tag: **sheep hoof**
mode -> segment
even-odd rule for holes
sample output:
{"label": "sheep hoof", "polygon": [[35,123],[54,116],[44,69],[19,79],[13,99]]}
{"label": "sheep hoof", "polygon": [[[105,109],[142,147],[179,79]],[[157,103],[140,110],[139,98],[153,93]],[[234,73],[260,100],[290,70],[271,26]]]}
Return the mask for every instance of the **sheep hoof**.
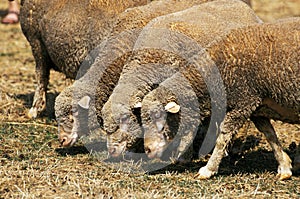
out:
{"label": "sheep hoof", "polygon": [[35,119],[37,117],[38,113],[37,108],[33,107],[29,110],[28,115],[28,117],[31,119]]}
{"label": "sheep hoof", "polygon": [[179,158],[175,159],[176,158],[171,158],[171,162],[175,164],[183,165],[188,163],[192,162],[192,157],[184,157],[180,156]]}
{"label": "sheep hoof", "polygon": [[198,173],[195,177],[196,178],[201,180],[205,180],[210,178],[214,173],[213,171],[210,171],[206,166],[201,168],[200,169]]}
{"label": "sheep hoof", "polygon": [[281,180],[286,180],[290,179],[292,175],[290,174],[278,174],[277,173],[276,178],[278,178],[278,180],[283,181]]}
{"label": "sheep hoof", "polygon": [[180,159],[174,160],[172,161],[176,164],[183,165],[188,163],[191,162],[190,160],[182,158],[178,158]]}

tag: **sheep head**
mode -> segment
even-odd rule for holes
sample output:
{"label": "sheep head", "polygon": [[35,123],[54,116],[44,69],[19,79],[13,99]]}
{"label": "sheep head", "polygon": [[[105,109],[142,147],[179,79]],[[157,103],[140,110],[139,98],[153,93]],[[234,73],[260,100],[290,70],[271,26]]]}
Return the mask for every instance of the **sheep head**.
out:
{"label": "sheep head", "polygon": [[56,118],[58,123],[59,129],[58,135],[59,141],[63,147],[68,147],[73,146],[80,137],[88,133],[89,129],[88,124],[89,104],[91,99],[88,95],[81,98],[78,102],[73,102],[73,92],[67,92],[73,89],[67,89],[57,97],[55,104],[55,110]]}
{"label": "sheep head", "polygon": [[[140,103],[136,104],[137,105],[130,109],[125,108],[125,104],[117,104],[112,107],[111,106],[111,103],[107,102],[104,106],[102,110],[102,114],[104,130],[107,135],[107,147],[109,156],[114,157],[118,157],[125,153],[136,150],[135,147],[139,147],[138,144],[141,141],[143,132],[140,123],[140,118],[139,114],[140,110]],[[105,114],[109,112],[114,114]],[[113,108],[111,112],[110,108]]]}
{"label": "sheep head", "polygon": [[[144,145],[146,154],[150,158],[161,158],[164,152],[172,141],[174,136],[172,132],[175,132],[171,128],[177,127],[179,115],[180,107],[177,103],[173,102],[168,102],[165,106],[157,101],[147,101],[147,99],[143,99],[143,113],[142,113],[144,133]],[[169,125],[170,122],[174,123],[176,125]]]}

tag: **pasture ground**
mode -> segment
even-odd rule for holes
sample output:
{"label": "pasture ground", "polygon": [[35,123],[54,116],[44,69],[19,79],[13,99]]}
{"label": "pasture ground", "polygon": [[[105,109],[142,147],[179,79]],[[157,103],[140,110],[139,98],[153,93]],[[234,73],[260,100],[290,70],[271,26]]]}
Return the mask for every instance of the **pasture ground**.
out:
{"label": "pasture ground", "polygon": [[[238,135],[228,157],[224,158],[220,167],[219,174],[211,179],[204,181],[193,179],[198,169],[206,163],[207,159],[200,160],[184,165],[171,165],[164,169],[147,174],[141,173],[125,173],[114,168],[114,164],[99,161],[85,149],[81,142],[69,149],[60,148],[57,138],[57,125],[53,116],[53,109],[49,108],[47,112],[48,115],[35,120],[27,119],[26,114],[31,104],[35,85],[34,60],[28,43],[22,33],[19,25],[6,25],[0,24],[0,198],[117,198],[300,198],[300,177],[297,173],[289,180],[280,182],[276,180],[277,163],[263,135],[256,130],[251,123],[247,124]],[[300,16],[300,0],[254,0],[253,7],[264,20],[269,21],[285,16]],[[295,151],[300,141],[300,125],[289,125],[278,122],[273,122],[283,146],[292,159],[295,155]],[[53,107],[54,97],[66,86],[73,82],[68,80],[61,74],[52,71],[48,95],[49,107]],[[4,16],[8,1],[0,1],[0,15]],[[121,163],[136,166],[132,163]]]}

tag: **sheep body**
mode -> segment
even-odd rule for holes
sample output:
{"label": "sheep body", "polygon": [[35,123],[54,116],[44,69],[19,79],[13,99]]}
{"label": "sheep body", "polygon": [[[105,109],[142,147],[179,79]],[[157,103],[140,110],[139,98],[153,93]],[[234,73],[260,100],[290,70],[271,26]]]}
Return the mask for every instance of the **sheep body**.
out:
{"label": "sheep body", "polygon": [[[37,86],[34,97],[32,107],[27,115],[34,118],[46,108],[46,92],[49,79],[50,69],[54,69],[63,73],[69,78],[75,79],[81,63],[87,56],[90,51],[96,47],[111,30],[112,25],[116,16],[127,8],[146,4],[148,0],[123,0],[119,1],[103,0],[87,0],[83,1],[75,0],[70,1],[62,0],[64,1],[56,0],[50,1],[42,0],[38,1],[30,0],[21,0],[20,24],[23,32],[31,46],[33,55],[36,63],[36,70]],[[91,64],[93,59],[89,59]],[[83,73],[87,71],[80,71]]]}
{"label": "sheep body", "polygon": [[[228,32],[230,29],[260,22],[260,21],[251,9],[246,5],[239,1],[230,1],[219,0],[195,6],[186,10],[157,18],[152,21],[144,28],[144,33],[140,34],[136,47],[137,51],[124,67],[118,83],[109,99],[105,104],[101,112],[96,113],[102,117],[105,131],[109,134],[108,139],[108,145],[115,156],[128,149],[143,137],[140,120],[137,114],[133,112],[138,110],[143,97],[158,84],[178,71],[179,68],[186,66],[188,57],[199,50],[198,45],[206,46],[217,37]],[[158,37],[165,38],[162,40],[157,40]],[[235,10],[240,10],[239,14]]]}
{"label": "sheep body", "polygon": [[[293,124],[300,124],[300,72],[299,59],[300,18],[292,18],[269,24],[261,24],[235,30],[207,48],[208,57],[201,56],[197,63],[207,71],[201,74],[197,68],[187,67],[181,73],[182,77],[164,82],[165,87],[158,87],[144,98],[142,105],[142,119],[145,130],[145,145],[150,156],[159,156],[170,141],[176,137],[179,141],[178,156],[187,149],[193,138],[193,129],[188,129],[189,122],[180,122],[188,131],[179,135],[174,135],[175,132],[165,132],[173,126],[179,124],[166,123],[164,128],[158,129],[156,123],[163,121],[158,118],[151,118],[151,113],[159,111],[165,114],[164,105],[171,102],[167,99],[178,100],[182,95],[175,96],[169,92],[172,88],[183,87],[180,91],[185,98],[181,101],[180,112],[175,113],[182,118],[193,114],[197,117],[196,110],[192,113],[187,111],[192,109],[184,104],[189,104],[191,95],[186,92],[194,91],[198,98],[201,119],[211,116],[211,108],[210,93],[207,88],[204,75],[211,76],[210,68],[216,66],[220,72],[224,85],[227,100],[225,117],[220,126],[220,133],[212,156],[206,166],[200,169],[198,176],[202,179],[208,178],[217,172],[219,163],[224,155],[226,147],[231,139],[232,135],[238,131],[247,119],[251,119],[259,131],[264,133],[272,148],[279,164],[278,169],[278,175],[280,179],[286,179],[291,177],[291,160],[283,150],[277,138],[276,133],[270,122],[270,119],[279,120]],[[182,86],[191,84],[192,89],[187,89]],[[220,97],[223,93],[217,93]],[[171,113],[170,117],[176,117]]]}
{"label": "sheep body", "polygon": [[[102,126],[101,117],[100,115],[98,124],[95,112],[96,108],[101,110],[103,105],[107,100],[119,78],[119,76],[128,57],[130,57],[135,41],[141,30],[149,21],[158,16],[178,11],[207,1],[208,0],[194,0],[190,1],[172,0],[163,0],[161,1],[154,1],[146,5],[132,8],[127,10],[116,17],[113,24],[110,28],[110,32],[107,37],[92,53],[92,57],[95,61],[88,71],[79,79],[74,82],[71,86],[67,88],[56,98],[55,107],[55,114],[60,126],[59,138],[61,143],[65,146],[73,145],[80,136],[89,132],[89,127],[91,130],[96,129]],[[97,104],[94,103],[95,97],[97,100]]]}
{"label": "sheep body", "polygon": [[[228,111],[220,126],[220,134],[217,140],[215,148],[211,157],[206,166],[200,169],[199,174],[199,178],[207,178],[217,172],[220,161],[231,138],[245,122],[249,117],[253,121],[258,129],[264,132],[274,151],[277,160],[279,164],[278,169],[278,175],[281,180],[290,178],[292,174],[290,169],[291,167],[291,161],[286,153],[282,149],[269,119],[279,119],[291,123],[300,123],[300,53],[300,18],[292,18],[279,21],[273,24],[267,24],[234,31],[229,35],[217,44],[208,49],[210,53],[221,73],[226,89]],[[282,116],[279,118],[273,118],[273,115],[261,114],[255,115],[255,109],[263,105],[266,106]]]}

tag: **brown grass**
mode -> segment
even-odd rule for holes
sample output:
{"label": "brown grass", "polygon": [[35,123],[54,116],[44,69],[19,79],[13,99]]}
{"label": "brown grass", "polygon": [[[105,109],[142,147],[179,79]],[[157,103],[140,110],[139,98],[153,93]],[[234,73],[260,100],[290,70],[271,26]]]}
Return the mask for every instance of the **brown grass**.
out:
{"label": "brown grass", "polygon": [[[50,117],[43,117],[36,120],[30,120],[25,116],[31,104],[35,84],[34,61],[28,43],[22,34],[19,25],[0,25],[0,160],[0,198],[300,198],[300,176],[296,174],[291,180],[280,182],[275,179],[277,164],[269,146],[263,136],[253,128],[252,124],[246,125],[242,132],[237,136],[231,154],[223,160],[218,175],[207,181],[194,180],[194,176],[200,167],[204,165],[206,160],[201,160],[185,165],[171,165],[161,170],[150,173],[127,173],[121,171],[129,166],[139,170],[143,162],[137,163],[124,162],[120,163],[113,163],[100,161],[79,143],[70,149],[61,149],[57,140],[57,130],[56,123],[53,117],[53,109],[49,108],[47,113]],[[253,3],[254,8],[264,20],[273,20],[282,16],[299,15],[300,7],[298,0],[285,1],[281,0],[258,0]],[[299,133],[300,125],[290,125],[274,122],[277,131],[284,147],[293,159],[296,147],[294,143],[300,143]],[[48,97],[50,102],[47,107],[53,107],[54,97],[66,86],[72,82],[57,72],[52,72]],[[3,17],[7,5],[7,1],[0,1],[0,13]],[[101,151],[97,154],[104,159],[107,152]]]}

